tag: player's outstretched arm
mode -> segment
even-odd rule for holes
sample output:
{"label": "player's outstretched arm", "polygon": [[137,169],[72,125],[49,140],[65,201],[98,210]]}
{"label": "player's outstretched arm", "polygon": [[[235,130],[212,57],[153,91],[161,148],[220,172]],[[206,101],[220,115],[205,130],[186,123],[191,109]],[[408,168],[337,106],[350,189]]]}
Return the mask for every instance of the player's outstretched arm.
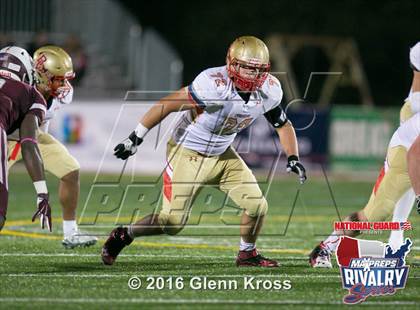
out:
{"label": "player's outstretched arm", "polygon": [[37,144],[36,134],[38,127],[38,118],[32,114],[27,114],[22,122],[20,129],[20,140],[22,151],[22,156],[27,170],[34,184],[37,194],[37,210],[32,219],[33,222],[38,215],[40,218],[42,228],[46,227],[52,232],[51,211],[48,199],[48,192],[45,179],[43,163]]}
{"label": "player's outstretched arm", "polygon": [[282,147],[288,157],[287,172],[293,172],[299,175],[299,180],[302,185],[307,179],[306,175],[306,171],[299,159],[298,145],[296,136],[294,128],[290,121],[288,121],[281,127],[276,129],[279,136]]}
{"label": "player's outstretched arm", "polygon": [[143,141],[143,139],[147,132],[162,121],[168,115],[173,112],[177,112],[185,110],[190,110],[196,108],[196,104],[190,99],[187,87],[185,87],[161,99],[151,107],[141,119],[134,131],[129,136],[129,137],[117,145],[114,149],[114,155],[118,158],[124,160],[136,153],[138,147]]}
{"label": "player's outstretched arm", "polygon": [[196,104],[191,100],[189,96],[187,86],[163,98],[152,106],[145,115],[141,118],[140,122],[145,128],[151,129],[163,120],[168,115],[173,112],[177,112],[185,110],[190,110],[195,108]]}
{"label": "player's outstretched arm", "polygon": [[420,136],[418,136],[415,141],[410,148],[407,154],[407,158],[408,172],[413,189],[416,195],[416,205],[418,213],[420,214]]}

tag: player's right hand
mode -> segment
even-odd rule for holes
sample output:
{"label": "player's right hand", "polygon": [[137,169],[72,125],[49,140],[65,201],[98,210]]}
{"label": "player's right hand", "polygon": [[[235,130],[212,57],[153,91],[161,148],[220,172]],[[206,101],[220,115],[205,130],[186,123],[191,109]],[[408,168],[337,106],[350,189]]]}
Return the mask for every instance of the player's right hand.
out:
{"label": "player's right hand", "polygon": [[304,167],[300,162],[298,157],[296,155],[292,155],[288,157],[288,161],[287,165],[286,170],[288,173],[292,172],[298,175],[299,177],[300,184],[304,184],[304,183],[307,179],[306,173],[306,169]]}
{"label": "player's right hand", "polygon": [[118,158],[125,160],[130,156],[134,155],[137,151],[137,146],[141,144],[143,140],[143,139],[136,136],[135,132],[132,132],[129,137],[117,145],[114,149],[114,155]]}
{"label": "player's right hand", "polygon": [[49,198],[48,194],[38,194],[37,197],[37,210],[33,216],[32,218],[32,222],[34,222],[37,216],[39,216],[42,230],[46,227],[51,233],[52,229],[51,210],[49,203]]}

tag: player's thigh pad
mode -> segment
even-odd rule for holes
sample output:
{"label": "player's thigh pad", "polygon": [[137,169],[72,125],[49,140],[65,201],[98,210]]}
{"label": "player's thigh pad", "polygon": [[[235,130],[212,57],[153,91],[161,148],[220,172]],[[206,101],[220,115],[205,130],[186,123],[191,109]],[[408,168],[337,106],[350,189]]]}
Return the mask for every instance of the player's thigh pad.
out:
{"label": "player's thigh pad", "polygon": [[214,172],[217,161],[217,157],[205,157],[193,151],[177,145],[171,141],[168,143],[166,167],[163,176],[163,203],[161,212],[159,214],[159,223],[167,234],[175,234],[179,232],[187,222],[189,217],[194,200],[200,188],[207,182]]}
{"label": "player's thigh pad", "polygon": [[232,148],[229,148],[221,157],[224,167],[223,174],[221,178],[219,188],[224,192],[240,207],[244,209],[247,215],[251,217],[258,217],[266,214],[268,210],[268,204],[259,186],[255,177],[244,161],[240,157]]}
{"label": "player's thigh pad", "polygon": [[392,215],[396,205],[399,200],[411,186],[407,168],[407,152],[405,148],[401,146],[399,146],[388,149],[387,160],[388,167],[381,181],[376,188],[376,193],[373,192],[367,205],[363,210],[364,214],[369,221],[381,221],[387,219]]}
{"label": "player's thigh pad", "polygon": [[66,147],[51,135],[47,133],[40,133],[38,136],[38,145],[44,164],[46,170],[54,175],[60,179],[71,172],[75,171],[80,169],[80,165],[76,159],[70,154]]}

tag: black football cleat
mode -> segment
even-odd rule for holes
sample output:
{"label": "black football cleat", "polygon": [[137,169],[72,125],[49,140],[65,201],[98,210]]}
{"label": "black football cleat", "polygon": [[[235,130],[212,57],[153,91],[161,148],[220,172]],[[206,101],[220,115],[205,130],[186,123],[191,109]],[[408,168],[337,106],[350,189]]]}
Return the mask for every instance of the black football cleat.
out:
{"label": "black football cleat", "polygon": [[309,262],[313,268],[332,268],[332,266],[330,254],[327,250],[323,248],[322,243],[318,245],[317,245],[310,254],[309,257]]}
{"label": "black football cleat", "polygon": [[256,249],[255,249],[251,251],[239,251],[239,252],[236,259],[236,265],[239,267],[243,267],[241,266],[248,267],[279,267],[279,263],[275,260],[269,259],[264,257],[258,253]]}
{"label": "black football cleat", "polygon": [[113,229],[109,237],[103,246],[101,254],[102,260],[105,265],[112,265],[119,254],[124,247],[132,243],[133,239],[128,235],[127,228],[120,227]]}

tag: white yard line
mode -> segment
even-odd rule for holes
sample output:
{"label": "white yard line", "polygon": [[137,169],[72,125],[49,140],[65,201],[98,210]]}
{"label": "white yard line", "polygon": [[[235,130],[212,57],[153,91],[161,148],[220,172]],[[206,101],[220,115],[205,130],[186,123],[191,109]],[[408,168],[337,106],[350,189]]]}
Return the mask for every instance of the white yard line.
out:
{"label": "white yard line", "polygon": [[[0,257],[99,257],[101,254],[91,254],[69,253],[0,253]],[[177,255],[155,254],[120,254],[119,257],[151,257],[155,258],[159,257],[172,258],[207,258],[212,259],[210,258],[217,259],[221,258],[224,259],[235,259],[236,257],[235,255],[229,256],[225,255],[225,256],[216,255],[212,256],[208,255]],[[304,256],[281,256],[281,260],[308,260],[308,258]]]}
{"label": "white yard line", "polygon": [[[77,298],[73,299],[69,298],[26,298],[24,297],[10,298],[4,297],[6,298],[0,298],[0,302],[28,302],[51,303],[104,303],[108,304],[111,303],[116,304],[120,303],[161,304],[249,304],[272,305],[286,305],[290,304],[303,305],[341,305],[342,301],[331,301],[325,302],[312,300],[308,301],[289,299],[291,300],[254,300],[232,299],[166,299],[168,298],[163,299],[131,298],[132,299],[124,298],[119,299],[113,298]],[[406,301],[379,301],[375,302],[367,301],[362,304],[365,305],[416,305],[416,302]]]}
{"label": "white yard line", "polygon": [[[90,254],[68,253],[0,253],[0,257],[58,257],[100,257],[100,254]],[[235,255],[229,256],[217,256],[195,255],[175,255],[153,254],[120,254],[119,257],[155,257],[178,258],[215,258],[213,259],[220,258],[235,258]],[[289,259],[297,259],[299,258],[292,257]]]}

